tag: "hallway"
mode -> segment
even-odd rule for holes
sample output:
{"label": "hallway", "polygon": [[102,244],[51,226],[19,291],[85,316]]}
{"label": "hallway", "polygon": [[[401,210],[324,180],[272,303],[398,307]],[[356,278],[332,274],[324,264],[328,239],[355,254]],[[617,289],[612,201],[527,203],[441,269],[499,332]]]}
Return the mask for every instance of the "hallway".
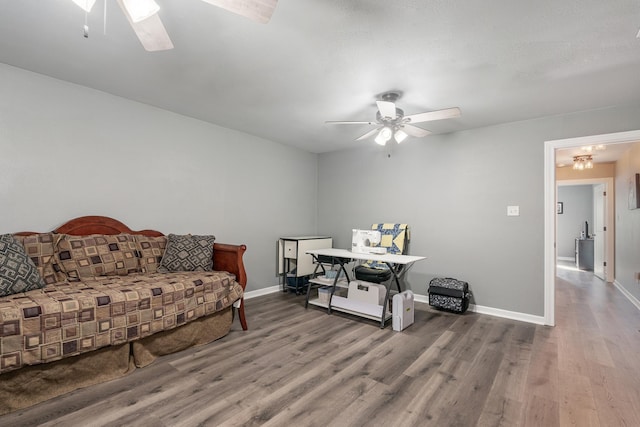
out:
{"label": "hallway", "polygon": [[556,327],[549,331],[548,339],[538,343],[538,356],[531,359],[544,362],[545,376],[548,382],[539,387],[531,383],[531,370],[528,383],[532,386],[533,394],[541,399],[549,399],[548,414],[553,417],[557,403],[560,425],[591,425],[640,426],[640,313],[613,284],[603,282],[591,273],[577,270],[571,263],[558,262],[556,288]]}

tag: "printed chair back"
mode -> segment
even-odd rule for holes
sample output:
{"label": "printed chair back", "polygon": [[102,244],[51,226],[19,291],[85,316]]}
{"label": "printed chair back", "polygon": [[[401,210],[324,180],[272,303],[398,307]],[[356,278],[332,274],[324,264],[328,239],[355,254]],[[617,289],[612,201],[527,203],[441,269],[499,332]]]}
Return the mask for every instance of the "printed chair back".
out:
{"label": "printed chair back", "polygon": [[[387,248],[387,253],[394,254],[406,254],[408,250],[409,238],[409,228],[407,224],[378,223],[380,224],[373,224],[371,229],[379,231],[381,234],[381,240],[379,245],[374,245]],[[371,268],[387,269],[388,268],[386,264],[370,260],[361,265]]]}
{"label": "printed chair back", "polygon": [[[372,225],[371,229],[380,231],[381,235],[381,240],[379,245],[374,245],[387,248],[387,253],[394,254],[407,254],[410,239],[409,232],[408,224],[379,223]],[[354,272],[356,280],[361,280],[374,283],[382,283],[391,279],[392,274],[387,265],[373,260],[369,260],[355,267]]]}

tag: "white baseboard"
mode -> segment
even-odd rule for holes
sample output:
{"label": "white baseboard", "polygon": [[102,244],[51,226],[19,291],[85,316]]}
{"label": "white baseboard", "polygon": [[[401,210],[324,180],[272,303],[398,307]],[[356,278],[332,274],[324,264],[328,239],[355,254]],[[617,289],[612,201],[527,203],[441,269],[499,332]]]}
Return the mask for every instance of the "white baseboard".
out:
{"label": "white baseboard", "polygon": [[[489,307],[470,304],[469,307],[469,311],[475,312],[481,314],[485,314],[503,318],[531,323],[544,325],[544,316],[536,316],[528,314],[516,312]],[[428,295],[416,295],[414,297],[414,301],[428,304],[429,302]]]}
{"label": "white baseboard", "polygon": [[623,295],[639,310],[640,310],[640,301],[616,280],[614,280],[613,285],[619,290],[620,290]]}
{"label": "white baseboard", "polygon": [[414,301],[417,302],[424,303],[428,304],[429,302],[428,295],[414,294]]}
{"label": "white baseboard", "polygon": [[280,291],[280,285],[277,285],[269,287],[255,290],[251,291],[245,292],[244,297],[244,299],[249,299],[261,296],[270,294],[275,293]]}
{"label": "white baseboard", "polygon": [[[469,304],[469,310],[481,314],[485,314],[503,318],[537,324],[544,325],[544,317],[494,308]],[[247,292],[245,293],[244,298],[249,299],[273,293],[280,292],[280,285],[270,287]],[[421,303],[429,303],[428,295],[414,294],[414,301]],[[640,310],[640,303],[637,299],[635,303]],[[629,294],[632,299],[634,297]]]}
{"label": "white baseboard", "polygon": [[469,310],[477,313],[490,315],[503,318],[535,324],[544,325],[545,321],[544,316],[537,316],[529,314],[511,311],[490,307],[476,305],[470,304]]}
{"label": "white baseboard", "polygon": [[562,261],[576,262],[575,261],[575,257],[559,257],[561,256],[557,257],[557,260]]}

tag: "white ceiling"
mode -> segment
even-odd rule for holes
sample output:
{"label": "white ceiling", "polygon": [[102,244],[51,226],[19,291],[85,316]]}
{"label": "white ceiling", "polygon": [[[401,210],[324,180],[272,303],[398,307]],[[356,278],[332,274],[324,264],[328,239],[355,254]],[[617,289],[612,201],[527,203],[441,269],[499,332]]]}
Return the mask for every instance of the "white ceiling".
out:
{"label": "white ceiling", "polygon": [[[103,32],[103,0],[99,0],[89,16],[90,38],[83,38],[84,12],[69,0],[0,0],[0,62],[76,83],[313,152],[326,152],[374,142],[352,141],[368,130],[369,126],[328,126],[324,120],[374,120],[377,95],[393,89],[404,93],[397,105],[408,114],[459,106],[463,117],[423,125],[434,133],[457,131],[494,124],[617,105],[638,104],[640,95],[640,0],[561,0],[280,0],[269,24],[255,23],[199,0],[156,0],[161,7],[160,16],[176,48],[170,51],[150,53],[143,49],[114,0],[108,0],[106,36]],[[412,139],[410,143],[427,143],[429,137],[420,140]]]}

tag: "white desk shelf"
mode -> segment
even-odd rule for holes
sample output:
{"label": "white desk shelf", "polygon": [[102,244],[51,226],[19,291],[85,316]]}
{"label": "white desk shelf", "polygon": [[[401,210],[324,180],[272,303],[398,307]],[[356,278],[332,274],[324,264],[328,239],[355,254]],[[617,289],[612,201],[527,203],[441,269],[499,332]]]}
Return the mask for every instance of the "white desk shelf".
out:
{"label": "white desk shelf", "polygon": [[[317,276],[314,278],[310,279],[309,283],[310,283],[308,291],[306,306],[310,305],[318,306],[324,308],[328,308],[329,306],[328,301],[321,300],[319,296],[311,298],[311,289],[314,285],[318,285],[324,287],[331,287],[335,286],[339,289],[348,289],[349,284],[347,280],[343,278],[338,278],[337,282],[334,278],[328,278],[324,276]],[[336,299],[335,291],[331,293],[333,293]]]}
{"label": "white desk shelf", "polygon": [[384,306],[375,304],[367,303],[338,296],[334,296],[331,300],[331,309],[362,317],[377,321],[381,321],[384,311],[384,323],[393,316],[388,311],[384,310]]}
{"label": "white desk shelf", "polygon": [[343,278],[339,278],[339,279],[335,284],[334,282],[334,278],[327,278],[324,276],[317,276],[317,277],[310,279],[310,283],[313,283],[325,286],[334,286],[334,285],[339,287],[348,288],[348,282],[347,280]]}

